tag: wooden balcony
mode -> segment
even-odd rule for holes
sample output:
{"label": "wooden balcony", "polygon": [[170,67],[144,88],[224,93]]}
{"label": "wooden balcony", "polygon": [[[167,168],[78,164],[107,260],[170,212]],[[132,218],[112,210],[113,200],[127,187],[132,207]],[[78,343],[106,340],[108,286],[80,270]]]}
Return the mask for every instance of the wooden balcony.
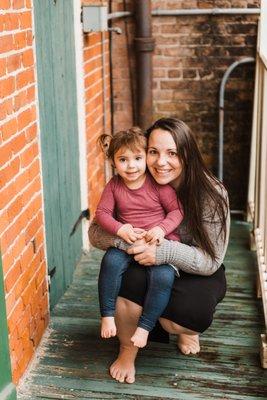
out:
{"label": "wooden balcony", "polygon": [[256,277],[255,254],[249,250],[249,224],[235,220],[232,224],[230,244],[225,261],[228,284],[226,299],[218,307],[213,324],[209,330],[201,336],[202,351],[198,356],[185,356],[178,353],[173,336],[169,345],[152,342],[140,353],[137,363],[137,382],[131,385],[118,383],[111,379],[108,373],[108,366],[116,356],[118,344],[117,339],[101,340],[99,336],[99,320],[97,286],[97,277],[101,255],[100,251],[93,250],[90,255],[83,258],[75,272],[74,282],[53,311],[50,325],[41,344],[36,358],[18,390],[18,399],[129,399],[136,400],[148,398],[155,399],[179,399],[183,400],[206,399],[238,399],[247,400],[267,398],[267,371],[261,368],[259,352],[260,346],[260,335],[264,330],[264,322],[261,301],[256,298]]}

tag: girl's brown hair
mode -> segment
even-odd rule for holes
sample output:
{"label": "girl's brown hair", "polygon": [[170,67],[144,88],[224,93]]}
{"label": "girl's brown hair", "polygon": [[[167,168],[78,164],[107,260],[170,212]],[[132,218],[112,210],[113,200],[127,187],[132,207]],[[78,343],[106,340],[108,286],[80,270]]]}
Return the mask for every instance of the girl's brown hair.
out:
{"label": "girl's brown hair", "polygon": [[146,152],[147,146],[147,140],[142,130],[138,127],[133,127],[129,129],[117,132],[113,136],[104,134],[99,137],[99,142],[103,150],[108,158],[114,161],[114,157],[117,152],[123,147],[131,149],[133,151],[140,149],[144,149]]}
{"label": "girl's brown hair", "polygon": [[226,222],[228,210],[228,205],[225,197],[222,193],[224,190],[223,186],[206,167],[194,137],[189,127],[181,120],[174,118],[163,118],[158,120],[147,130],[146,135],[148,139],[153,130],[158,129],[168,131],[172,136],[177,148],[177,152],[179,159],[182,164],[182,170],[181,181],[177,190],[177,194],[183,206],[186,225],[196,244],[209,254],[215,260],[215,249],[205,228],[205,222],[203,219],[203,207],[209,202],[214,218],[217,213],[222,228],[221,229],[226,240]]}

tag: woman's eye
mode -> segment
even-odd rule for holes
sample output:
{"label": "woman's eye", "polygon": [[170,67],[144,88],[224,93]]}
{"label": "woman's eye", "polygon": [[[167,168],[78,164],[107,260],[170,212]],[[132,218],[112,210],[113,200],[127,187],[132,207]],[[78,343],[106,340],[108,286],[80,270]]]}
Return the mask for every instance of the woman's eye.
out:
{"label": "woman's eye", "polygon": [[148,153],[152,155],[156,154],[156,151],[154,150],[149,150]]}
{"label": "woman's eye", "polygon": [[175,152],[169,152],[169,155],[172,157],[176,157],[177,155],[177,153]]}

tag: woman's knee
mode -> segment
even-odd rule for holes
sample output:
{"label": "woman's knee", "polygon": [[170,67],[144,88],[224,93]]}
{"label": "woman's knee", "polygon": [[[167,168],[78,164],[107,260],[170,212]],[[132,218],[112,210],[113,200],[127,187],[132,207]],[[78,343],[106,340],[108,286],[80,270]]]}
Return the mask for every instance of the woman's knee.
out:
{"label": "woman's knee", "polygon": [[142,311],[142,307],[139,305],[125,298],[118,296],[116,303],[116,315],[120,317],[124,317],[125,316],[129,317],[139,315],[137,316],[141,315]]}
{"label": "woman's knee", "polygon": [[198,332],[194,331],[177,324],[174,322],[165,318],[160,318],[159,321],[164,330],[171,334],[183,334],[194,335],[198,334]]}

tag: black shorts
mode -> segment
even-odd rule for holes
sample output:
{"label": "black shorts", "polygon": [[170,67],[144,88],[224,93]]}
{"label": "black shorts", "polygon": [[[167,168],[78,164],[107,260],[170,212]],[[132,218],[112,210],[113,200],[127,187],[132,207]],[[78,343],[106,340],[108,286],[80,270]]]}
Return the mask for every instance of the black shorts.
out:
{"label": "black shorts", "polygon": [[[225,269],[223,265],[212,275],[208,276],[194,275],[179,271],[180,277],[176,277],[174,283],[171,296],[168,304],[162,316],[163,317],[179,325],[199,333],[203,332],[211,325],[216,306],[224,297],[226,292],[226,286]],[[133,263],[123,275],[122,283],[119,295],[141,306],[143,305],[147,288],[147,284],[145,268],[137,264]]]}

